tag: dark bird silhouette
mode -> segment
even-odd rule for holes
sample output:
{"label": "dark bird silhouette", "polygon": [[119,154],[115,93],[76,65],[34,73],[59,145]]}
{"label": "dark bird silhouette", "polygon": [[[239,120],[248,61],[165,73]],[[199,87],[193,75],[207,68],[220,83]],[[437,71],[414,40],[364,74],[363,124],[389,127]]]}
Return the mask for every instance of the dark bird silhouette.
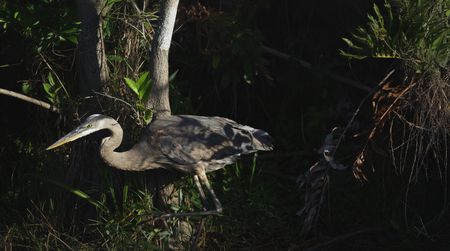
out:
{"label": "dark bird silhouette", "polygon": [[122,142],[123,131],[118,122],[112,118],[101,114],[95,114],[88,117],[82,124],[46,149],[49,150],[101,130],[110,130],[110,136],[103,138],[100,148],[101,156],[107,164],[120,170],[139,171],[160,168],[170,169],[194,175],[194,179],[205,207],[208,202],[200,184],[204,185],[211,196],[215,205],[215,209],[197,213],[189,213],[177,214],[182,216],[196,215],[221,214],[222,207],[209,182],[206,173],[220,169],[228,164],[232,164],[242,154],[247,154],[258,151],[268,151],[273,149],[271,136],[266,131],[239,124],[232,120],[220,117],[209,117],[185,115],[160,117],[155,119],[145,128],[139,141],[130,150],[123,152],[115,152]]}

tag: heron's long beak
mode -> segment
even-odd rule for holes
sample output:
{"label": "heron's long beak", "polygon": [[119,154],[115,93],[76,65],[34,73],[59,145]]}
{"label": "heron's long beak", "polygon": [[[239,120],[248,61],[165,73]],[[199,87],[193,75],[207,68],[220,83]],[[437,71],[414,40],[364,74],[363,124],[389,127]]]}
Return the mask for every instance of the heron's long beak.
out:
{"label": "heron's long beak", "polygon": [[91,128],[85,126],[85,125],[81,125],[75,129],[54,143],[48,147],[47,146],[46,150],[50,150],[58,147],[69,142],[76,140],[80,138],[88,135],[96,131]]}

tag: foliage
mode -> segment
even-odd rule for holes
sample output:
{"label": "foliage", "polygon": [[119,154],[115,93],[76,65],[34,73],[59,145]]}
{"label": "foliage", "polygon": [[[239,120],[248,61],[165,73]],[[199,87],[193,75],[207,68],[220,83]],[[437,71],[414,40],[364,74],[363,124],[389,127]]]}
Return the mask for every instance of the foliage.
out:
{"label": "foliage", "polygon": [[46,94],[47,94],[47,98],[52,104],[56,104],[59,103],[58,97],[58,93],[61,89],[61,85],[56,84],[52,73],[50,71],[47,78],[48,82],[43,83],[43,87]]}
{"label": "foliage", "polygon": [[262,56],[261,49],[263,38],[259,31],[253,28],[253,21],[252,17],[257,9],[264,6],[265,1],[261,1],[259,6],[253,5],[251,1],[241,1],[236,6],[234,10],[229,12],[222,12],[211,9],[207,9],[203,4],[192,5],[181,14],[181,18],[185,25],[185,29],[191,26],[195,27],[195,33],[189,36],[193,37],[187,43],[192,43],[191,47],[195,48],[202,57],[198,58],[193,57],[187,52],[181,51],[180,54],[187,53],[186,57],[178,60],[186,63],[185,64],[188,67],[198,68],[198,61],[203,61],[203,63],[213,77],[216,85],[220,88],[229,88],[242,83],[252,84],[260,75],[267,78],[268,72],[264,63],[266,62]]}
{"label": "foliage", "polygon": [[388,0],[385,0],[384,9],[375,4],[373,6],[374,15],[368,14],[369,20],[367,24],[356,29],[350,38],[342,38],[349,47],[347,51],[341,50],[341,54],[350,58],[361,59],[366,57],[385,58],[398,58],[403,60],[410,67],[414,69],[418,72],[434,72],[441,67],[448,67],[448,63],[450,55],[450,10],[450,1],[446,0],[430,1],[413,0],[413,1],[400,0],[400,6],[392,6]]}
{"label": "foliage", "polygon": [[[378,176],[367,171],[368,167],[383,173],[383,179],[390,179],[387,183],[393,183],[400,191],[396,198],[402,201],[400,206],[403,210],[401,219],[392,218],[399,225],[412,232],[427,221],[425,225],[438,224],[436,219],[448,213],[446,202],[433,209],[427,208],[428,219],[422,220],[423,207],[410,198],[424,199],[423,194],[432,193],[436,196],[443,196],[447,202],[448,185],[448,130],[450,123],[449,108],[450,84],[449,58],[450,54],[450,1],[445,0],[431,1],[414,0],[410,1],[385,1],[384,8],[373,7],[375,15],[369,15],[367,25],[358,28],[352,35],[352,39],[343,39],[349,47],[348,51],[341,51],[341,54],[350,58],[359,59],[367,57],[396,58],[396,73],[393,77],[390,72],[371,93],[372,122],[368,127],[366,135],[362,136],[363,142],[354,162],[354,176],[363,181],[373,179]],[[388,160],[392,165],[378,167],[377,164]],[[386,169],[394,169],[396,175],[392,177]],[[438,189],[429,189],[437,185]],[[389,3],[399,3],[394,5]]]}
{"label": "foliage", "polygon": [[42,52],[47,50],[52,47],[57,47],[67,42],[77,45],[77,37],[80,31],[80,22],[74,20],[70,8],[66,8],[66,3],[61,0],[49,0],[33,2],[27,0],[25,4],[21,2],[7,0],[0,3],[0,25],[4,28],[0,32],[5,32],[8,30],[13,30],[23,35],[25,39],[29,39],[34,49],[38,52]]}
{"label": "foliage", "polygon": [[[152,80],[150,76],[148,71],[144,71],[146,72],[141,73],[136,81],[126,77],[123,78],[126,84],[137,96],[138,100],[136,106],[137,112],[143,116],[137,115],[138,119],[142,119],[144,121],[144,125],[148,124],[151,121],[153,112],[150,109],[146,108],[145,104],[149,97],[151,90],[152,84]],[[178,71],[176,71],[169,76],[169,86],[173,83]]]}
{"label": "foliage", "polygon": [[[30,73],[27,79],[18,81],[22,86],[22,91],[26,94],[37,97],[43,96],[53,105],[57,106],[68,103],[69,93],[65,86],[69,84],[71,79],[65,76],[70,67],[66,67],[67,61],[73,61],[73,49],[77,44],[77,38],[80,32],[80,23],[76,18],[73,12],[73,8],[64,1],[58,0],[32,1],[19,2],[10,0],[0,2],[0,34],[11,37],[19,36],[26,41],[22,53],[26,53],[28,57],[22,60],[21,64],[27,66]],[[14,64],[7,64],[11,68]],[[60,102],[63,97],[65,102]]]}
{"label": "foliage", "polygon": [[125,82],[130,89],[137,95],[138,101],[136,105],[137,110],[138,112],[143,114],[143,116],[138,115],[138,119],[142,117],[144,124],[148,124],[151,121],[152,117],[152,112],[151,110],[146,108],[145,105],[150,93],[152,84],[151,83],[151,79],[149,76],[149,72],[145,70],[139,77],[136,81],[126,77],[124,78]]}
{"label": "foliage", "polygon": [[125,77],[124,79],[126,84],[133,90],[137,96],[139,101],[145,101],[147,100],[150,93],[151,87],[151,79],[149,76],[149,72],[147,71],[142,73],[136,81],[133,80]]}

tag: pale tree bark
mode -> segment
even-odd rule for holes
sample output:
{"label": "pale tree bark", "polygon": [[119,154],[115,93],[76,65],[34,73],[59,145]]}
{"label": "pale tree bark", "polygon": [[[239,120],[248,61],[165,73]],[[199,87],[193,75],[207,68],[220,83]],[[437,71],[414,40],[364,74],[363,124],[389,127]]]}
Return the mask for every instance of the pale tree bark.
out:
{"label": "pale tree bark", "polygon": [[179,0],[163,0],[161,3],[159,26],[152,42],[151,51],[151,68],[150,70],[153,84],[149,99],[146,104],[147,108],[152,109],[155,117],[167,116],[171,114],[169,95],[169,65],[168,61],[169,57],[169,51],[172,38],[177,11]]}
{"label": "pale tree bark", "polygon": [[[152,78],[152,87],[149,99],[146,103],[146,108],[152,109],[154,113],[153,118],[157,118],[171,115],[171,111],[169,97],[169,51],[176,18],[177,11],[179,0],[161,0],[161,9],[159,15],[159,26],[155,35],[152,41],[150,56],[150,71]],[[156,190],[155,205],[161,210],[167,210],[169,205],[179,205],[178,193],[172,182],[180,176],[165,170],[160,170],[152,173],[153,179],[153,185]],[[192,233],[192,229],[190,225],[187,221],[179,220],[175,236],[171,237],[169,241],[170,250],[183,250],[181,243],[188,241]]]}
{"label": "pale tree bark", "polygon": [[[159,25],[152,41],[150,56],[150,71],[152,78],[152,89],[148,100],[145,107],[154,111],[153,117],[156,118],[171,115],[171,111],[169,97],[169,51],[173,33],[179,0],[161,0],[161,8],[159,16]],[[175,201],[170,199],[172,194],[176,194],[174,187],[170,184],[175,177],[166,171],[160,172],[153,172],[154,177],[153,180],[158,191],[158,196],[157,205],[160,209],[167,208],[166,204]]]}

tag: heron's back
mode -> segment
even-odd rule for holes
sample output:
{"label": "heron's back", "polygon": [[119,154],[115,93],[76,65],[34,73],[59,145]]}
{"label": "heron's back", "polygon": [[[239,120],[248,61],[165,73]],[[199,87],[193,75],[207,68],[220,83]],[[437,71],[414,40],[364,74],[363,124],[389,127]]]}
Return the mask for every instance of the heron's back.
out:
{"label": "heron's back", "polygon": [[148,143],[157,149],[172,162],[175,168],[180,169],[178,166],[191,166],[201,162],[206,163],[210,168],[215,170],[233,162],[239,155],[251,153],[260,150],[264,151],[273,150],[272,139],[269,134],[262,130],[239,124],[232,120],[220,117],[209,117],[185,115],[169,116],[156,119],[146,128],[145,136]]}

